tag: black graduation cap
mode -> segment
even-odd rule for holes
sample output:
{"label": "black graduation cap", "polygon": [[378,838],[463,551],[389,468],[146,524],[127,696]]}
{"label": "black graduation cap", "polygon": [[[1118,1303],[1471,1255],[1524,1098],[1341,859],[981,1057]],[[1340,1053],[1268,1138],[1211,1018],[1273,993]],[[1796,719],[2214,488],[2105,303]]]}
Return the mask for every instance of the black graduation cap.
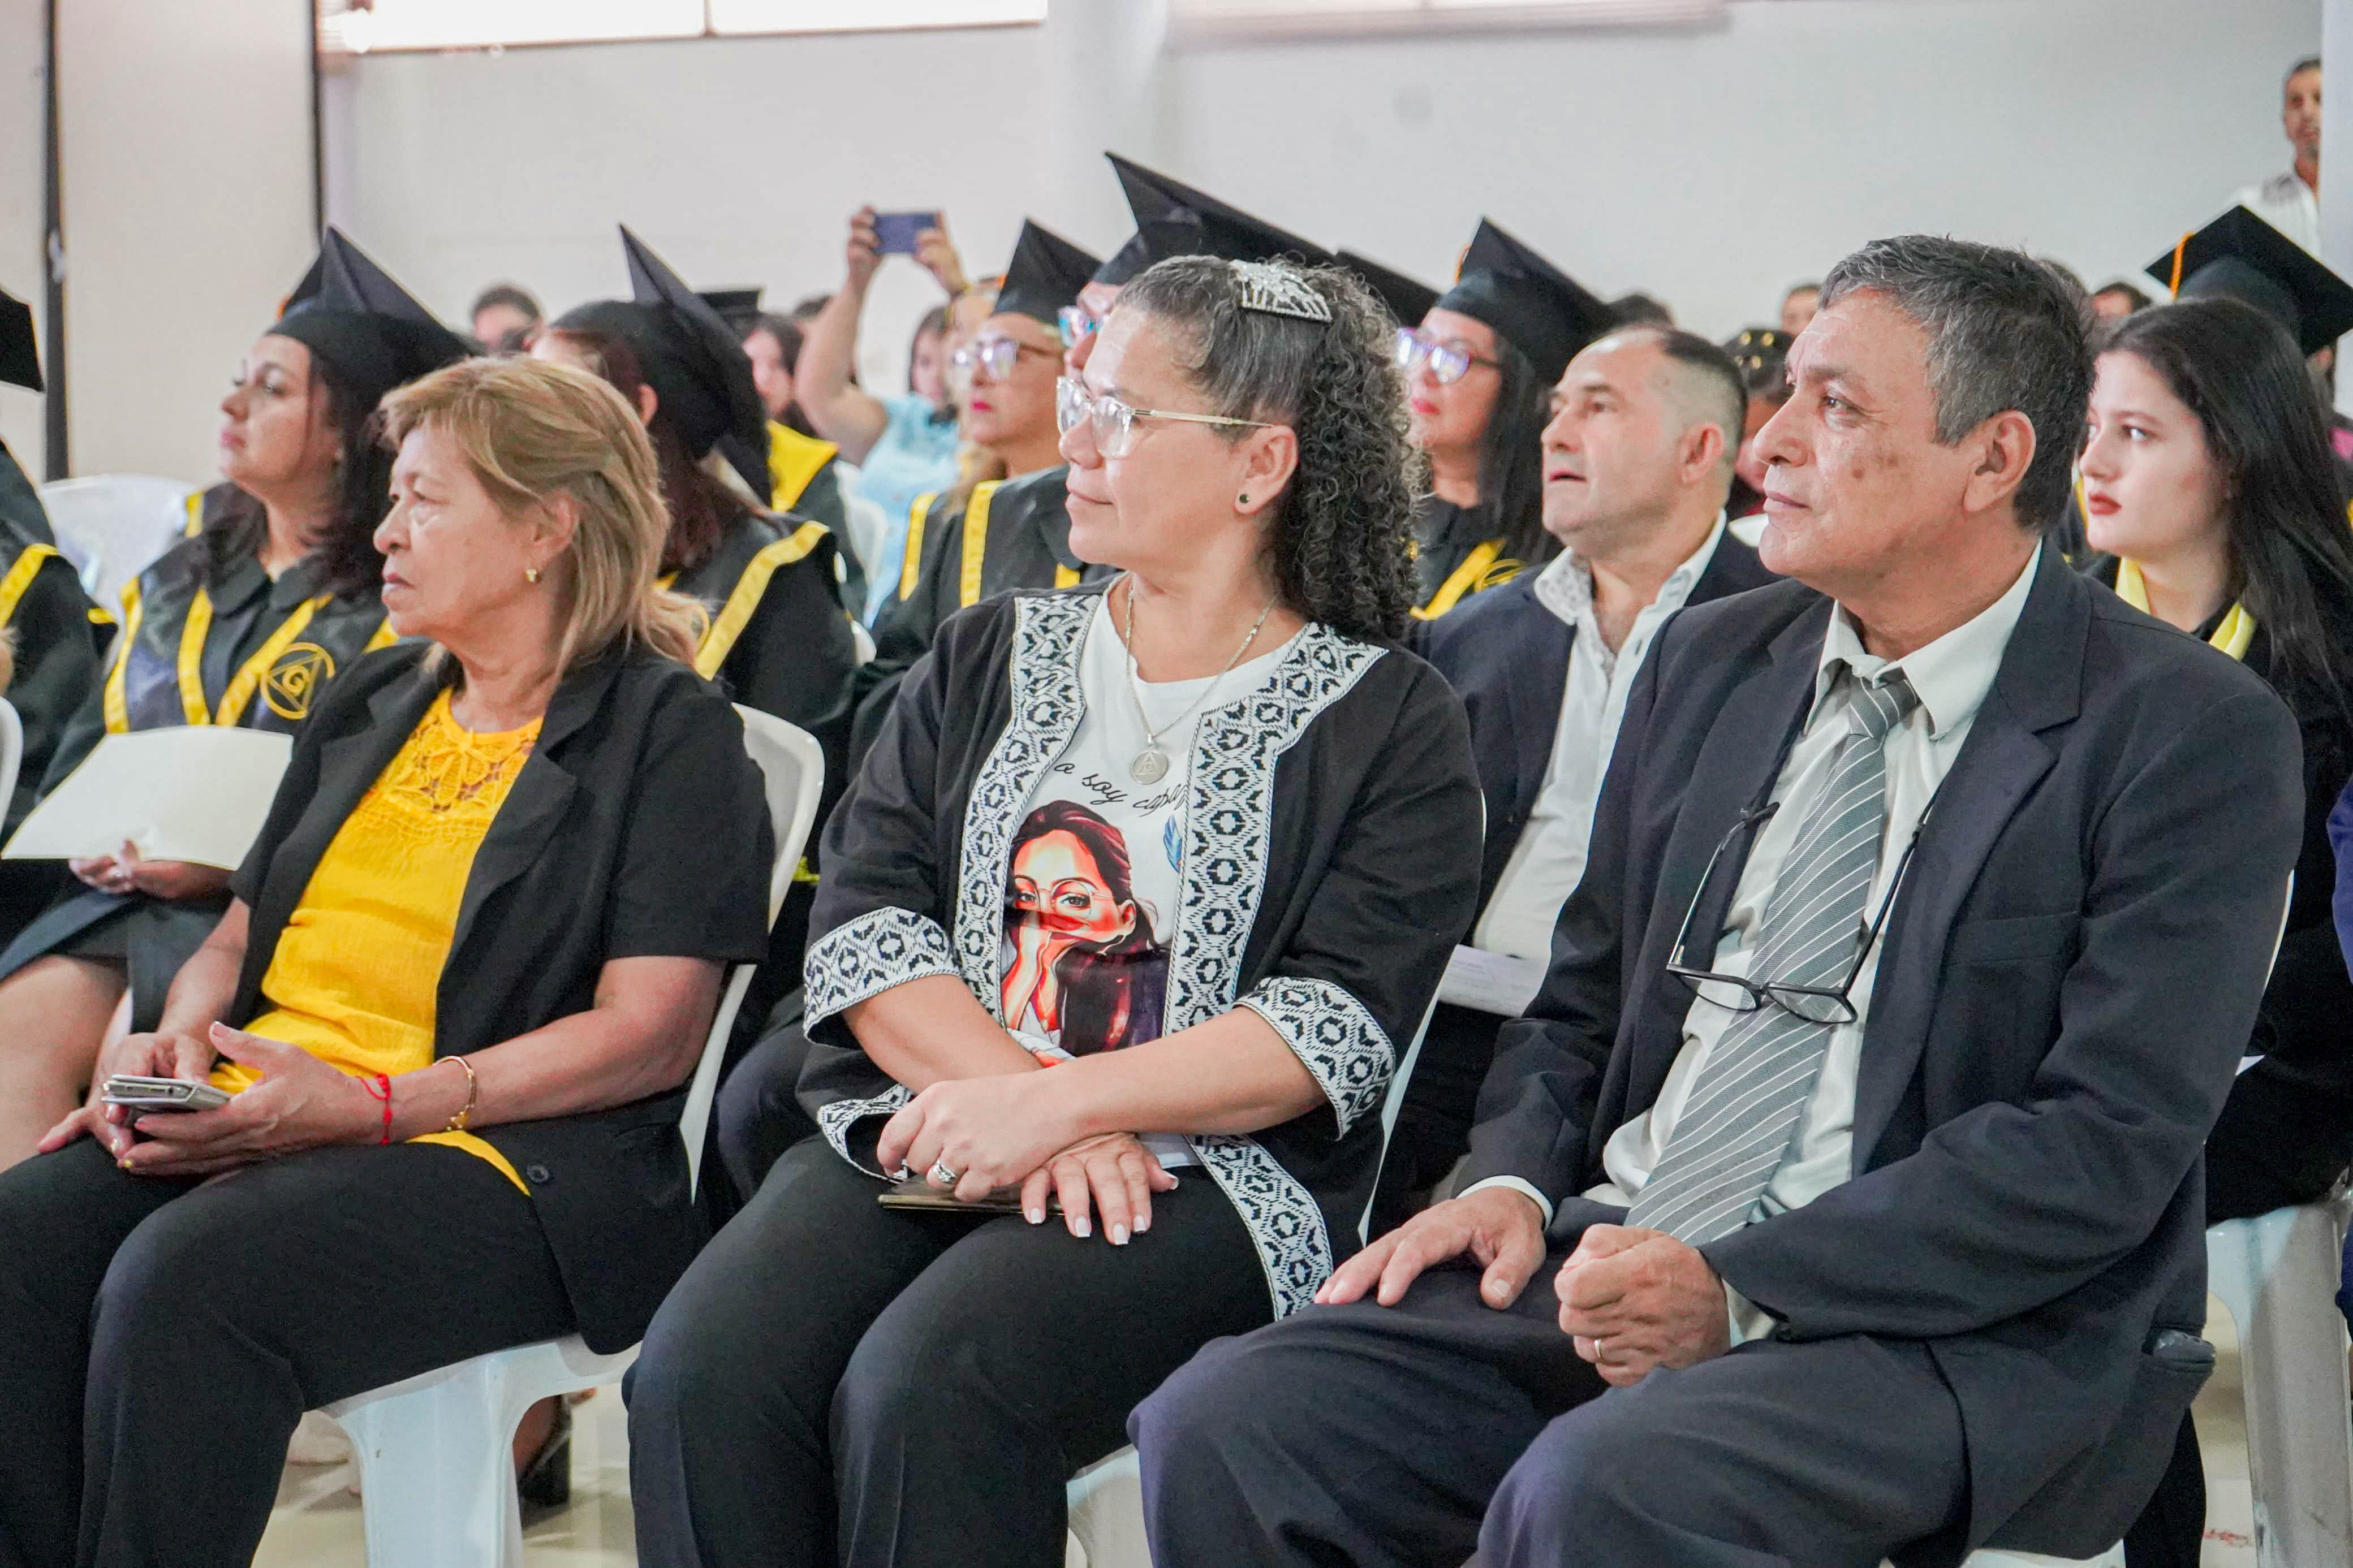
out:
{"label": "black graduation cap", "polygon": [[1380,298],[1398,324],[1416,327],[1440,298],[1440,291],[1350,250],[1343,248],[1335,257],[1337,265],[1356,275]]}
{"label": "black graduation cap", "polygon": [[749,331],[760,313],[764,287],[700,290],[700,297],[740,336]]}
{"label": "black graduation cap", "polygon": [[301,342],[327,364],[369,410],[397,386],[469,355],[467,341],[448,328],[336,228],[325,229],[318,257],[287,301],[280,318],[269,331]]}
{"label": "black graduation cap", "polygon": [[597,300],[568,311],[554,323],[555,330],[585,330],[620,339],[630,346],[664,411],[698,459],[715,447],[765,504],[771,492],[765,410],[738,335],[706,298],[694,290],[624,225],[619,229],[631,281],[632,300]]}
{"label": "black graduation cap", "polygon": [[44,390],[30,307],[0,289],[0,381],[37,392]]}
{"label": "black graduation cap", "polygon": [[1457,311],[1485,322],[1528,358],[1545,384],[1556,381],[1578,351],[1619,324],[1615,311],[1546,259],[1484,217],[1464,255],[1457,283],[1438,300],[1435,308]]}
{"label": "black graduation cap", "polygon": [[1025,220],[994,306],[994,311],[1028,315],[1053,328],[1060,309],[1072,304],[1102,264],[1100,259],[1031,220]]}
{"label": "black graduation cap", "polygon": [[1095,272],[1092,281],[1121,286],[1154,263],[1175,257],[1207,254],[1241,261],[1261,261],[1287,258],[1313,265],[1329,264],[1334,258],[1320,247],[1243,212],[1207,194],[1107,152],[1137,225],[1137,233]]}
{"label": "black graduation cap", "polygon": [[2153,261],[2146,270],[2181,299],[2221,296],[2236,299],[2263,311],[2286,329],[2308,357],[2353,330],[2353,288],[2296,243],[2247,207],[2238,205]]}

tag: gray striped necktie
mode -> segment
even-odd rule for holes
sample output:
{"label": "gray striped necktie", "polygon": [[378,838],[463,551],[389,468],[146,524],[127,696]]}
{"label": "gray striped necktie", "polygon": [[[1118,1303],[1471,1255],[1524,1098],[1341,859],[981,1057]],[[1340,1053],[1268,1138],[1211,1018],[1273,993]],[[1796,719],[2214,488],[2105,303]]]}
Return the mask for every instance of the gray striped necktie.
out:
{"label": "gray striped necktie", "polygon": [[[1696,1247],[1742,1227],[1792,1147],[1833,1029],[1771,1004],[1736,1016],[1700,1070],[1657,1167],[1631,1206],[1628,1225],[1659,1229]],[[1887,796],[1882,740],[1919,701],[1900,670],[1868,683],[1848,670],[1842,678],[1851,698],[1849,726],[1783,867],[1759,924],[1750,979],[1833,989],[1846,978],[1865,928],[1865,910],[1884,837]]]}

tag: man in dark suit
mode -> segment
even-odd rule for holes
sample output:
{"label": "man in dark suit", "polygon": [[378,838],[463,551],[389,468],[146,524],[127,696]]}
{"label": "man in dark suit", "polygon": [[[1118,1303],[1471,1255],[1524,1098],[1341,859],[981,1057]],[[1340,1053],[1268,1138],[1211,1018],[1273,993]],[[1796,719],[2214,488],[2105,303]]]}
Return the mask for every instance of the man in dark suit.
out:
{"label": "man in dark suit", "polygon": [[2041,538],[2063,516],[2090,374],[2075,290],[2022,254],[1917,236],[1872,244],[1839,266],[1789,362],[1796,394],[1758,436],[1770,469],[1764,563],[1799,580],[1684,612],[1662,630],[1630,700],[1581,885],[1562,911],[1543,994],[1504,1034],[1472,1141],[1468,1187],[1342,1266],[1304,1314],[1206,1350],[1134,1416],[1158,1565],[1457,1563],[1476,1545],[1487,1568],[1949,1565],[1983,1543],[2080,1558],[2111,1546],[2151,1490],[2181,1414],[2206,1374],[2200,1153],[2253,1019],[2299,835],[2301,792],[2294,721],[2257,678],[2079,580]]}
{"label": "man in dark suit", "polygon": [[[1626,700],[1662,625],[1683,605],[1702,604],[1773,581],[1752,550],[1726,532],[1724,510],[1741,438],[1746,394],[1736,365],[1715,344],[1671,328],[1641,327],[1613,333],[1588,346],[1570,362],[1553,395],[1554,414],[1543,435],[1543,526],[1565,549],[1546,567],[1476,595],[1426,626],[1419,648],[1461,697],[1469,715],[1488,821],[1472,948],[1541,965],[1560,907],[1583,871],[1588,830]],[[1374,1215],[1377,1231],[1392,1227],[1465,1151],[1479,1087],[1493,1059],[1500,1014],[1442,1001],[1430,1021],[1389,1145]]]}

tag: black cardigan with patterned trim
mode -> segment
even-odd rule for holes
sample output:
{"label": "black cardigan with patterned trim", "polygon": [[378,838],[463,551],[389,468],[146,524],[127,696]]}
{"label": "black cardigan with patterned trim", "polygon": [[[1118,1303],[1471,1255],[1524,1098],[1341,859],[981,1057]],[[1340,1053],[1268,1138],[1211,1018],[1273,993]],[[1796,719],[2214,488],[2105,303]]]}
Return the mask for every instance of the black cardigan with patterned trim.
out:
{"label": "black cardigan with patterned trim", "polygon": [[[1167,986],[1166,1033],[1247,1005],[1276,1028],[1324,1089],[1326,1105],[1251,1136],[1193,1136],[1192,1149],[1253,1232],[1278,1318],[1302,1307],[1337,1260],[1357,1247],[1383,1146],[1383,1104],[1392,1077],[1420,1028],[1450,953],[1472,921],[1478,882],[1481,808],[1461,706],[1435,671],[1409,653],[1310,625],[1261,688],[1201,715],[1191,751],[1180,899]],[[829,826],[806,971],[810,1056],[799,1096],[839,1153],[869,1169],[880,1119],[909,1098],[860,1048],[839,1015],[852,1004],[923,975],[957,975],[995,1017],[1009,847],[1036,783],[1067,749],[1085,710],[1078,664],[1099,588],[1005,595],[955,616],[908,679],[890,719]]]}

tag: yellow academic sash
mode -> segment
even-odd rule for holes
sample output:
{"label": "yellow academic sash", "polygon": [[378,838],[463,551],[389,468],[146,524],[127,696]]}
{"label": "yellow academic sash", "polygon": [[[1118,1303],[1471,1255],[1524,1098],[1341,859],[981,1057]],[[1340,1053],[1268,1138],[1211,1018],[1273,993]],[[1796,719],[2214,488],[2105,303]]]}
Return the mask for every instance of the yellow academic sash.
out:
{"label": "yellow academic sash", "polygon": [[770,473],[774,489],[770,503],[776,511],[789,511],[819,471],[838,454],[838,446],[803,434],[773,420],[768,425]]}
{"label": "yellow academic sash", "polygon": [[[2236,659],[2242,659],[2256,628],[2255,620],[2241,604],[2234,603],[2209,639],[2210,645]],[[2119,558],[2115,589],[2120,598],[2137,609],[2148,614],[2148,602],[2141,568],[2130,559]]]}
{"label": "yellow academic sash", "polygon": [[[194,725],[237,726],[258,692],[283,717],[299,718],[320,675],[332,671],[308,661],[281,673],[272,668],[333,595],[322,594],[299,605],[233,675],[217,707],[207,703],[202,679],[202,658],[214,616],[208,592],[200,586],[191,600],[182,631],[177,656],[177,683],[185,722]],[[127,662],[142,616],[136,578],[124,584],[122,627],[104,688],[102,706],[107,731],[120,734],[130,730],[126,696]],[[397,640],[388,623],[379,626],[363,649],[371,653]],[[289,684],[286,700],[299,705],[290,710],[267,686],[272,682]]]}
{"label": "yellow academic sash", "polygon": [[958,603],[960,607],[970,607],[978,602],[981,595],[989,513],[993,495],[1001,481],[987,481],[976,487],[965,508]]}
{"label": "yellow academic sash", "polygon": [[715,678],[756,609],[774,573],[804,558],[830,532],[822,523],[807,522],[788,537],[764,547],[748,562],[718,616],[714,617],[698,647],[694,662],[697,672],[706,679]]}
{"label": "yellow academic sash", "polygon": [[60,554],[52,545],[32,544],[25,547],[6,574],[0,576],[0,631],[4,631],[10,624],[18,604],[47,561]]}
{"label": "yellow academic sash", "polygon": [[1523,563],[1502,556],[1505,541],[1499,538],[1482,542],[1469,552],[1426,605],[1409,611],[1414,619],[1433,620],[1451,610],[1463,596],[1510,581],[1522,568]]}
{"label": "yellow academic sash", "polygon": [[912,505],[902,560],[898,598],[902,601],[911,597],[920,579],[922,550],[929,511],[938,499],[938,491],[920,495]]}

